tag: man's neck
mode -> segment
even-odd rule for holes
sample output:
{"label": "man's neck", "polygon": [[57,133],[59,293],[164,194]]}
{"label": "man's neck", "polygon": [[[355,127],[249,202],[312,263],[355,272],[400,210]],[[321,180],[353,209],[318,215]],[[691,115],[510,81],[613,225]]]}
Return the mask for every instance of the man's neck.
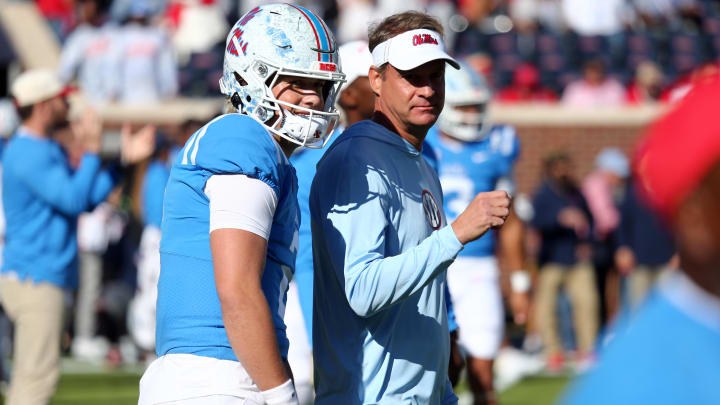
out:
{"label": "man's neck", "polygon": [[30,117],[22,123],[23,127],[33,134],[40,137],[49,138],[47,125],[46,125],[40,120],[36,118]]}
{"label": "man's neck", "polygon": [[422,144],[429,128],[416,128],[418,129],[404,127],[400,125],[396,125],[387,115],[380,111],[376,110],[372,118],[373,121],[385,127],[391,131],[397,134],[414,146],[416,150],[421,151],[422,149]]}
{"label": "man's neck", "polygon": [[298,145],[280,136],[275,134],[270,134],[276,141],[280,147],[286,157],[289,158],[298,146]]}
{"label": "man's neck", "polygon": [[360,114],[356,109],[347,109],[345,111],[346,123],[346,127],[349,127],[354,124],[360,121],[367,119],[371,119],[373,117],[365,117]]}

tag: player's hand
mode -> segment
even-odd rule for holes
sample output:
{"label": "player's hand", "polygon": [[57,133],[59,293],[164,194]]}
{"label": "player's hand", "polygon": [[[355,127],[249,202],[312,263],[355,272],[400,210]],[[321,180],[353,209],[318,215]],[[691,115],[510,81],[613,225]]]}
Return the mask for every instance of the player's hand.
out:
{"label": "player's hand", "polygon": [[509,298],[509,302],[513,315],[513,320],[515,324],[520,325],[524,325],[527,321],[529,315],[530,301],[530,297],[528,292],[511,292]]}
{"label": "player's hand", "polygon": [[156,129],[154,125],[146,125],[133,134],[129,124],[124,124],[121,131],[121,140],[122,144],[121,155],[121,159],[124,164],[134,164],[151,156],[155,148],[155,141]]}
{"label": "player's hand", "polygon": [[635,258],[634,254],[630,248],[626,246],[622,246],[616,251],[614,256],[615,264],[620,274],[626,276],[630,274],[633,270],[635,266]]}
{"label": "player's hand", "polygon": [[506,191],[499,190],[490,192],[478,193],[465,210],[458,217],[451,225],[459,241],[464,244],[477,239],[487,232],[490,228],[503,226],[510,212],[509,208],[511,203],[511,198]]}
{"label": "player's hand", "polygon": [[100,153],[102,141],[102,122],[99,116],[95,110],[89,107],[83,111],[83,112],[81,117],[71,123],[71,128],[75,138],[85,152],[96,154]]}

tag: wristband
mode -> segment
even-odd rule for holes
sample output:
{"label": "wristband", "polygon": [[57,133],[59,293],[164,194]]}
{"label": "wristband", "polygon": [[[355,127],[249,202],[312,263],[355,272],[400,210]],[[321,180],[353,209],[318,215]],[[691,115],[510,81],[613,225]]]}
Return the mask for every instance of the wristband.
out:
{"label": "wristband", "polygon": [[281,385],[265,391],[260,391],[263,397],[266,405],[299,405],[298,399],[296,393],[292,380],[290,379]]}
{"label": "wristband", "polygon": [[518,293],[524,293],[530,290],[531,284],[531,280],[530,276],[528,272],[524,270],[516,270],[512,272],[510,278],[510,282],[512,291]]}

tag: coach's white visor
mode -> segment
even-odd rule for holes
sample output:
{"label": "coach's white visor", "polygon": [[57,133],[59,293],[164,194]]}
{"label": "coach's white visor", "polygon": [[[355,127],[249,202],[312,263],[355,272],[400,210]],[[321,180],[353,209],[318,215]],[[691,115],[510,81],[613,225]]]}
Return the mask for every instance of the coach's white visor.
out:
{"label": "coach's white visor", "polygon": [[438,32],[426,29],[417,29],[402,33],[379,44],[372,50],[373,65],[379,67],[388,62],[397,69],[407,71],[429,62],[436,60],[442,59],[452,66],[456,69],[460,68],[458,62],[447,54],[441,36]]}

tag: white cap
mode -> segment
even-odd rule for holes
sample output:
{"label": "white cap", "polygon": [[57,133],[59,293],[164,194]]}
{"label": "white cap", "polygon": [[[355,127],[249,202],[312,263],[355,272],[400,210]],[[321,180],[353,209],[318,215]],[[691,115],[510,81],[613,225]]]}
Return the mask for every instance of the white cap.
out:
{"label": "white cap", "polygon": [[341,65],[342,65],[342,71],[345,75],[346,80],[342,85],[340,92],[344,90],[359,77],[368,77],[368,72],[373,63],[373,59],[368,47],[368,42],[361,40],[346,43],[339,47],[338,51]]}
{"label": "white cap", "polygon": [[24,72],[16,78],[11,87],[11,93],[18,107],[26,107],[52,98],[67,93],[70,89],[65,87],[54,72],[47,69],[35,69]]}
{"label": "white cap", "polygon": [[620,149],[613,147],[608,147],[603,149],[602,149],[595,159],[595,166],[599,169],[613,173],[622,178],[628,177],[630,173],[629,163],[627,157]]}
{"label": "white cap", "polygon": [[402,70],[410,70],[429,62],[440,59],[443,59],[456,69],[460,68],[458,62],[446,53],[443,41],[438,32],[426,29],[417,29],[402,33],[379,44],[372,50],[373,62],[374,66],[378,67],[388,62],[397,69]]}

